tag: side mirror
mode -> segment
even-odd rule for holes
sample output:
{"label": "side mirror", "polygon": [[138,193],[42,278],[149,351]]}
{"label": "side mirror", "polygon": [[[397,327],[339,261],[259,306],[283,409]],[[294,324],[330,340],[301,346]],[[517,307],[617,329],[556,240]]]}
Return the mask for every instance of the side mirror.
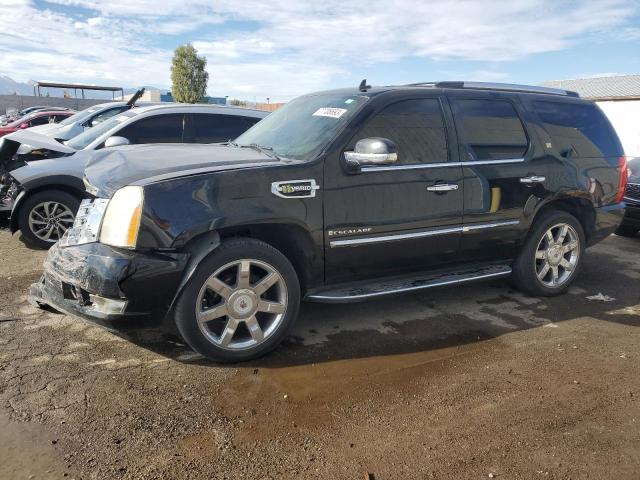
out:
{"label": "side mirror", "polygon": [[353,151],[344,151],[345,160],[350,171],[356,174],[360,166],[367,165],[386,165],[396,163],[398,159],[397,151],[397,147],[395,143],[389,139],[377,137],[373,137],[360,140],[356,143]]}
{"label": "side mirror", "polygon": [[105,148],[119,146],[124,145],[128,145],[131,143],[130,142],[127,138],[119,136],[110,136],[112,137],[107,138],[104,144]]}
{"label": "side mirror", "polygon": [[20,129],[24,129],[29,128],[29,124],[28,123],[24,123],[19,126]]}

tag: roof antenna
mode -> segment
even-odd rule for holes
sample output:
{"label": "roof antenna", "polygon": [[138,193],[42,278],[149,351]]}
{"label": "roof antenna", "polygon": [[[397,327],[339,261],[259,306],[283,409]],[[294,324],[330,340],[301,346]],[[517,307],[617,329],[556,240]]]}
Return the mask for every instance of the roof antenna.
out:
{"label": "roof antenna", "polygon": [[359,87],[359,91],[364,92],[365,92],[372,87],[366,83],[366,79],[363,79],[360,84]]}

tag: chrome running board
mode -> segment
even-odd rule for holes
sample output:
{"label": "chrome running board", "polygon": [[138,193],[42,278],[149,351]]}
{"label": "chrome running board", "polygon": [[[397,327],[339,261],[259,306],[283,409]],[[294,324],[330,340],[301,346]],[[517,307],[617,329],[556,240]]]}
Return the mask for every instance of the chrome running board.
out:
{"label": "chrome running board", "polygon": [[462,269],[455,271],[424,274],[414,274],[410,276],[387,278],[348,284],[337,285],[332,287],[323,287],[309,291],[305,297],[308,301],[324,303],[346,303],[364,301],[373,298],[422,290],[430,288],[453,285],[508,276],[512,271],[511,267],[506,265],[496,266],[490,266],[471,269]]}

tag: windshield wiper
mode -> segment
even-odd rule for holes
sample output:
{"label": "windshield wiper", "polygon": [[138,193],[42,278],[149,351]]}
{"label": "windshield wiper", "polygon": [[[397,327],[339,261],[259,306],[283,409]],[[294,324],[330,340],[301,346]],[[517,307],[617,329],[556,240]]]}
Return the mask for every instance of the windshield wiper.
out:
{"label": "windshield wiper", "polygon": [[272,147],[266,146],[262,146],[255,143],[247,144],[238,144],[234,142],[229,142],[230,145],[242,148],[251,148],[270,157],[280,160],[280,157],[274,152]]}

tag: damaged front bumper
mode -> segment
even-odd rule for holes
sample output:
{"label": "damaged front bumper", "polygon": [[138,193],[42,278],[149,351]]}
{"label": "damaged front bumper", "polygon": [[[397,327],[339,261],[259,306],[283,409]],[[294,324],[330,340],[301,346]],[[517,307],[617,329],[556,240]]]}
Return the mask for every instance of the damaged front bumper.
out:
{"label": "damaged front bumper", "polygon": [[18,184],[8,173],[0,174],[0,212],[11,212],[18,196],[20,192],[20,188]]}
{"label": "damaged front bumper", "polygon": [[113,248],[99,243],[90,243],[66,247],[56,244],[50,249],[44,264],[44,272],[39,282],[32,284],[29,291],[29,302],[39,305],[46,304],[57,310],[91,320],[115,320],[146,317],[163,321],[168,311],[182,277],[188,255],[180,253],[144,253]]}

